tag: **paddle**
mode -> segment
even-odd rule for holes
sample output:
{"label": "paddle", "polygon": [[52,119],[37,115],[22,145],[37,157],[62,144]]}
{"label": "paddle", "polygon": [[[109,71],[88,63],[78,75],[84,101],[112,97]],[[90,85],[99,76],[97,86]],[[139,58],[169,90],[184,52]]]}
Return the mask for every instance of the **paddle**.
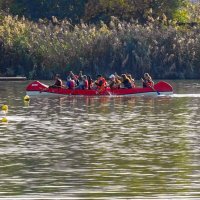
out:
{"label": "paddle", "polygon": [[[159,93],[154,87],[149,84],[146,84],[146,86],[151,88],[153,91],[157,92],[158,95],[160,95],[160,91]],[[144,84],[144,81],[141,77],[141,79]]]}
{"label": "paddle", "polygon": [[157,92],[158,95],[160,95],[160,91],[159,93],[157,90],[156,91],[154,87],[149,85],[150,88],[156,92]]}

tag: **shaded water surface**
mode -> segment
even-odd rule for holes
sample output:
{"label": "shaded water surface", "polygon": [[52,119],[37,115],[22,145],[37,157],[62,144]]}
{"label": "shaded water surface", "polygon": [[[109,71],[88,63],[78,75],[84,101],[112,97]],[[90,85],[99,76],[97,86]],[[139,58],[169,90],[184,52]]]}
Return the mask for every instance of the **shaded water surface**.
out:
{"label": "shaded water surface", "polygon": [[[200,109],[200,81],[170,81],[175,90],[175,94],[169,97],[49,97],[33,97],[28,105],[24,103],[25,87],[28,82],[0,82],[0,105],[7,103],[10,109],[7,114],[8,124],[0,123],[0,197],[15,199],[19,198],[64,199],[194,199],[200,198]],[[1,113],[0,118],[5,114]]]}

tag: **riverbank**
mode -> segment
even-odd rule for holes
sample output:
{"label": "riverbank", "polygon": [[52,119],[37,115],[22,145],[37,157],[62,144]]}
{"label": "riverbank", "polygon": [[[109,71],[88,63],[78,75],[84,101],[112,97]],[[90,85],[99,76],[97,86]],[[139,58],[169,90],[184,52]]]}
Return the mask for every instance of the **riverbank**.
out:
{"label": "riverbank", "polygon": [[0,63],[0,73],[7,76],[25,76],[29,79],[51,79],[55,73],[60,73],[62,77],[66,77],[66,74],[70,71],[77,73],[81,70],[86,74],[94,75],[99,74],[103,74],[107,76],[112,73],[117,72],[118,74],[129,72],[138,80],[145,72],[149,72],[155,79],[200,79],[200,68],[198,67],[200,62],[200,37],[199,35],[200,29],[199,25],[192,27],[180,26],[171,22],[155,20],[142,25],[135,22],[122,22],[114,17],[108,26],[102,22],[99,26],[83,24],[73,26],[69,21],[64,20],[54,26],[51,21],[34,23],[24,19],[17,19],[11,16],[6,16],[1,20],[0,27],[0,50],[1,54]]}
{"label": "riverbank", "polygon": [[0,81],[24,81],[28,79],[25,77],[0,77]]}

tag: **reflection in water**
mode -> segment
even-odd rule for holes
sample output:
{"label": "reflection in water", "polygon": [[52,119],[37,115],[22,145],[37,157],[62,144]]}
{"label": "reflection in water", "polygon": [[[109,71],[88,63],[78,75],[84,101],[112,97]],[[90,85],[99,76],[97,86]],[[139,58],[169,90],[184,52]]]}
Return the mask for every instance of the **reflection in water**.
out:
{"label": "reflection in water", "polygon": [[200,94],[175,94],[171,95],[172,97],[181,98],[200,98]]}
{"label": "reflection in water", "polygon": [[25,105],[23,101],[23,84],[17,87],[18,91],[13,92],[13,85],[10,85],[4,95],[1,94],[0,103],[8,102],[10,109],[7,115],[10,124],[4,125],[0,124],[0,196],[29,197],[63,197],[70,199],[93,199],[97,198],[108,199],[130,199],[136,198],[144,199],[148,197],[177,199],[182,197],[189,198],[200,197],[200,173],[199,168],[200,164],[199,133],[199,107],[200,99],[195,97],[180,98],[172,97],[147,98],[143,97],[81,97],[65,97],[31,98],[30,105]]}

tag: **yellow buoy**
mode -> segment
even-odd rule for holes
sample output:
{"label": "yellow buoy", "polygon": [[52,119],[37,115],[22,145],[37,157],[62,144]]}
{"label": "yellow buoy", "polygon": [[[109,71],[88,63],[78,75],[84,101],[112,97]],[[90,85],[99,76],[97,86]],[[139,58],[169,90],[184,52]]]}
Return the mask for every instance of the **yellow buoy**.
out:
{"label": "yellow buoy", "polygon": [[30,98],[27,94],[24,98],[24,101],[30,101]]}
{"label": "yellow buoy", "polygon": [[7,123],[8,121],[6,117],[3,117],[1,120],[2,123]]}
{"label": "yellow buoy", "polygon": [[3,106],[2,104],[2,111],[3,111],[7,112],[8,110],[8,106],[4,104]]}

